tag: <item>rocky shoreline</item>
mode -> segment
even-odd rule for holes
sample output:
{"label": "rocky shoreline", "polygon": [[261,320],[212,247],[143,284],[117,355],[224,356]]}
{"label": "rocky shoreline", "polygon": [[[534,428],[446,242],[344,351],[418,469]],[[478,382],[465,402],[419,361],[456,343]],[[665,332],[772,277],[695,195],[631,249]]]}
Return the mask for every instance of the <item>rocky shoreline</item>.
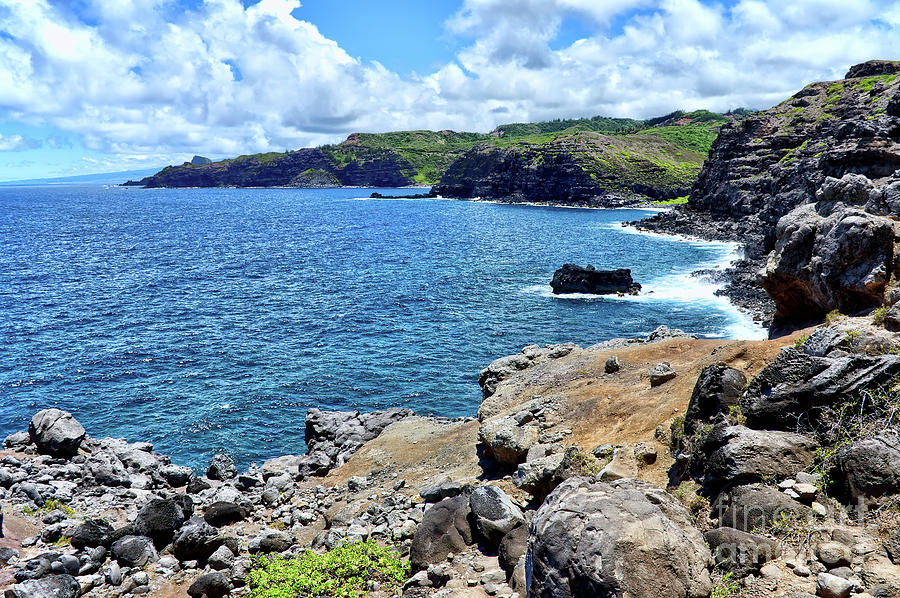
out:
{"label": "rocky shoreline", "polygon": [[412,569],[401,588],[367,587],[370,596],[442,597],[619,595],[639,598],[663,595],[702,598],[733,584],[748,596],[900,597],[900,521],[891,505],[900,505],[900,439],[893,416],[873,420],[866,430],[831,449],[826,415],[855,393],[874,388],[900,374],[900,337],[865,318],[849,319],[780,341],[716,341],[699,339],[662,327],[644,339],[613,339],[585,349],[572,344],[526,347],[521,353],[495,360],[480,373],[484,398],[476,419],[422,418],[403,408],[371,413],[311,411],[306,416],[307,455],[278,457],[239,473],[227,455],[215,455],[204,475],[174,464],[148,443],[92,438],[71,415],[52,408],[36,413],[28,430],[7,437],[0,452],[0,501],[4,515],[0,582],[9,598],[148,595],[210,597],[251,594],[252,572],[264,555],[292,558],[308,550],[323,552],[367,539],[388,546],[409,559]]}

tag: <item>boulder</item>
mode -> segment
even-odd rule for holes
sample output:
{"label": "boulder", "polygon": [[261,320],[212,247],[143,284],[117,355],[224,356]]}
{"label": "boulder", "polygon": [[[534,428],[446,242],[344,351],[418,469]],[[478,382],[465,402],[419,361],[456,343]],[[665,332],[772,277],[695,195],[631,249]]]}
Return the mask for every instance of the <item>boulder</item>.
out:
{"label": "boulder", "polygon": [[513,477],[513,485],[531,494],[537,501],[542,502],[558,484],[557,473],[564,459],[564,453],[557,453],[531,460],[519,465]]}
{"label": "boulder", "polygon": [[832,479],[837,480],[839,485],[837,489],[843,499],[854,504],[861,500],[866,502],[887,496],[900,494],[900,437],[896,434],[883,434],[876,437],[855,442],[838,450],[833,461]]}
{"label": "boulder", "polygon": [[742,393],[747,382],[746,377],[739,371],[722,364],[714,364],[706,367],[702,370],[694,387],[685,416],[684,425],[684,431],[686,435],[694,435],[699,424],[711,424],[720,420],[723,415],[727,414],[730,408],[738,405]]}
{"label": "boulder", "polygon": [[707,458],[705,466],[705,482],[711,489],[741,483],[757,482],[772,479],[779,481],[786,479],[809,467],[813,462],[818,443],[812,439],[805,436],[788,432],[752,430],[743,426],[721,426],[714,429],[708,436],[703,448]]}
{"label": "boulder", "polygon": [[[775,230],[776,244],[761,275],[761,283],[776,304],[776,320],[800,325],[821,319],[827,313],[835,309],[850,314],[882,305],[885,301],[885,289],[894,265],[894,229],[891,220],[845,204],[867,199],[868,195],[857,183],[852,174],[841,180],[828,179],[818,195],[819,202],[798,207],[780,219]],[[829,193],[822,193],[830,184]]]}
{"label": "boulder", "polygon": [[111,487],[127,487],[131,485],[131,479],[123,464],[117,456],[111,452],[103,450],[98,450],[89,456],[84,462],[84,482],[89,485]]}
{"label": "boulder", "polygon": [[189,467],[172,465],[168,465],[160,468],[159,473],[171,487],[179,487],[186,486],[190,480],[193,474],[193,470]]}
{"label": "boulder", "polygon": [[621,368],[620,361],[617,356],[610,356],[606,361],[604,367],[604,372],[607,374],[613,374],[618,372]]}
{"label": "boulder", "polygon": [[525,369],[533,365],[532,360],[523,354],[517,354],[499,358],[491,362],[488,367],[482,370],[479,375],[479,384],[482,389],[483,397],[486,398],[494,394],[499,383],[509,378],[517,372]]}
{"label": "boulder", "polygon": [[764,528],[773,522],[785,518],[808,518],[813,516],[811,509],[772,487],[760,484],[751,484],[734,487],[719,495],[712,506],[713,516],[718,519],[718,526],[729,527],[748,532]]}
{"label": "boulder", "polygon": [[7,589],[5,594],[6,598],[78,598],[81,594],[81,586],[73,576],[65,574],[48,576],[37,579],[26,580]]}
{"label": "boulder", "polygon": [[756,573],[765,564],[781,556],[781,548],[778,542],[760,535],[748,533],[734,528],[726,527],[720,527],[708,531],[704,534],[705,538],[711,549],[717,566],[723,570],[732,572],[737,578],[742,578],[752,573]]}
{"label": "boulder", "polygon": [[525,555],[527,550],[529,535],[528,524],[523,524],[516,527],[504,536],[500,543],[498,551],[498,557],[500,566],[506,571],[508,575],[512,573],[520,561]]}
{"label": "boulder", "polygon": [[216,529],[198,517],[193,517],[187,521],[174,537],[172,551],[177,558],[182,561],[194,560],[199,561],[205,561],[224,541]]}
{"label": "boulder", "polygon": [[528,596],[538,598],[562,598],[586,596],[627,596],[633,598],[707,598],[711,585],[707,567],[711,556],[702,535],[693,525],[689,514],[674,497],[649,484],[632,479],[619,481],[609,484],[585,478],[571,478],[557,488],[537,511],[532,522],[526,565]]}
{"label": "boulder", "polygon": [[248,551],[252,554],[262,553],[263,554],[284,552],[296,543],[294,538],[290,533],[272,529],[266,529],[255,538],[248,543]]}
{"label": "boulder", "polygon": [[823,572],[818,575],[816,586],[816,595],[822,598],[846,598],[850,595],[853,585],[850,581],[832,574]]}
{"label": "boulder", "polygon": [[801,420],[815,422],[820,410],[842,402],[847,397],[866,389],[873,388],[887,384],[900,375],[900,355],[851,355],[837,358],[813,357],[792,348],[785,349],[751,381],[739,403],[748,427],[760,429],[793,430]]}
{"label": "boulder", "polygon": [[433,564],[443,562],[450,553],[459,553],[473,542],[473,536],[469,498],[465,494],[441,500],[426,511],[422,520],[417,528],[410,547],[410,562],[414,570],[422,570]]}
{"label": "boulder", "polygon": [[24,431],[20,431],[9,435],[3,440],[3,448],[18,450],[24,449],[26,447],[32,442],[29,433]]}
{"label": "boulder", "polygon": [[221,598],[229,594],[231,588],[228,578],[220,572],[212,572],[200,576],[191,584],[187,590],[188,595],[194,598]]}
{"label": "boulder", "polygon": [[40,411],[34,415],[29,425],[29,435],[40,452],[62,457],[70,457],[76,454],[80,445],[86,434],[85,430],[77,420],[69,413],[55,408]]}
{"label": "boulder", "polygon": [[651,387],[656,387],[676,377],[677,373],[673,370],[668,362],[662,362],[651,368],[649,374]]}
{"label": "boulder", "polygon": [[513,416],[497,416],[484,421],[479,428],[479,438],[489,449],[491,454],[496,461],[504,465],[514,467],[525,461],[529,449],[537,443],[540,435],[538,427],[530,423],[520,424]]}
{"label": "boulder", "polygon": [[521,511],[504,491],[495,485],[488,484],[480,487],[473,491],[470,497],[470,508],[478,530],[493,546],[498,546],[501,541],[511,530],[524,522],[524,517]]}
{"label": "boulder", "polygon": [[222,501],[218,501],[210,505],[206,510],[204,514],[204,520],[211,525],[215,527],[219,527],[239,521],[247,517],[249,511],[240,505],[234,503]]}
{"label": "boulder", "polygon": [[109,547],[111,543],[114,530],[113,526],[107,522],[101,519],[88,519],[83,523],[69,530],[67,534],[71,544],[75,549],[91,548],[99,546]]}
{"label": "boulder", "polygon": [[118,561],[121,565],[131,567],[142,567],[148,563],[158,561],[158,554],[150,538],[143,536],[128,535],[116,540],[112,545],[111,550],[113,558]]}
{"label": "boulder", "polygon": [[445,474],[441,474],[428,479],[423,484],[419,494],[426,502],[431,503],[437,502],[445,498],[456,496],[466,491],[470,486],[458,480],[454,480],[449,476]]}
{"label": "boulder", "polygon": [[632,280],[630,269],[598,270],[589,264],[584,267],[573,264],[564,264],[560,269],[556,270],[550,283],[554,294],[576,293],[595,294],[638,294],[642,286]]}
{"label": "boulder", "polygon": [[134,530],[136,534],[150,537],[158,549],[170,543],[175,533],[182,525],[186,519],[182,505],[175,501],[162,499],[154,499],[149,501],[140,509],[134,522]]}
{"label": "boulder", "polygon": [[[309,456],[317,461],[307,465],[320,465],[324,462],[328,463],[328,468],[340,466],[366,442],[375,438],[389,425],[415,415],[410,409],[395,408],[367,413],[331,411],[326,411],[312,408],[307,411],[305,437]],[[299,464],[301,476],[307,464]],[[318,471],[323,471],[319,466]]]}
{"label": "boulder", "polygon": [[237,470],[233,460],[227,455],[220,453],[213,455],[207,471],[207,477],[212,480],[229,480],[237,477]]}

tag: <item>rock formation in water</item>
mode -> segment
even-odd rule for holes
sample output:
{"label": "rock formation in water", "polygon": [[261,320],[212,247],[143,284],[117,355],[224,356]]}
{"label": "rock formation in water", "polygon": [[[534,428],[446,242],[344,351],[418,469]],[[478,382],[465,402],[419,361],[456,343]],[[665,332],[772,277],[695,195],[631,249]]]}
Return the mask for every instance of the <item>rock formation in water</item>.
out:
{"label": "rock formation in water", "polygon": [[573,264],[564,264],[560,269],[556,270],[550,283],[554,294],[578,293],[593,294],[638,294],[642,286],[632,280],[630,269],[598,270],[589,264],[584,267]]}

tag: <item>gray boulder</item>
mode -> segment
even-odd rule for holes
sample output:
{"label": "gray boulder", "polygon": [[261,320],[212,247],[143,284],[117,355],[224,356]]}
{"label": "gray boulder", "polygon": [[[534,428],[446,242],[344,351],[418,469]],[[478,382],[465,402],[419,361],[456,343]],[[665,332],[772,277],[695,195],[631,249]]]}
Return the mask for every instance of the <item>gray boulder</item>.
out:
{"label": "gray boulder", "polygon": [[742,393],[747,382],[746,377],[739,371],[722,364],[716,364],[704,368],[701,372],[693,390],[685,416],[684,425],[684,432],[688,435],[693,435],[700,424],[711,424],[721,420],[722,416],[728,413],[729,408],[738,405]]}
{"label": "gray boulder", "polygon": [[831,479],[838,480],[839,485],[838,489],[844,499],[855,504],[860,500],[867,502],[886,496],[900,494],[900,437],[896,434],[883,434],[876,437],[855,442],[838,450],[835,456]]}
{"label": "gray boulder", "polygon": [[729,527],[748,532],[764,528],[773,522],[785,518],[807,519],[814,516],[811,509],[774,488],[760,484],[750,484],[735,487],[719,495],[712,506],[713,516],[718,519],[718,526]]}
{"label": "gray boulder", "polygon": [[889,219],[871,214],[858,207],[850,207],[844,203],[857,203],[863,193],[854,182],[843,186],[833,185],[826,200],[797,207],[779,220],[775,230],[776,244],[762,273],[762,284],[776,304],[776,321],[783,322],[806,323],[819,319],[835,308],[843,313],[853,313],[883,305],[885,288],[894,266],[894,228]]}
{"label": "gray boulder", "polygon": [[172,550],[174,555],[181,561],[187,561],[191,560],[204,561],[219,547],[223,544],[224,540],[216,529],[198,517],[193,517],[187,521],[174,537]]}
{"label": "gray boulder", "polygon": [[758,572],[763,565],[781,556],[781,548],[778,542],[762,536],[745,532],[734,528],[726,527],[721,527],[707,531],[704,536],[711,549],[717,566],[726,571],[730,571],[739,578]]}
{"label": "gray boulder", "polygon": [[88,519],[83,523],[71,529],[66,533],[72,546],[77,549],[92,548],[100,546],[109,547],[114,533],[113,526],[104,520],[96,519]]}
{"label": "gray boulder", "polygon": [[793,476],[810,466],[813,462],[818,443],[808,437],[788,432],[752,430],[743,426],[725,426],[713,429],[704,445],[704,451],[707,455],[705,483],[714,489],[730,484],[756,482],[771,479],[780,481]]}
{"label": "gray boulder", "polygon": [[816,586],[816,595],[822,598],[846,598],[850,595],[853,585],[850,581],[832,574],[823,572],[818,575]]}
{"label": "gray boulder", "polygon": [[31,443],[31,439],[29,433],[24,431],[19,431],[8,436],[4,439],[3,446],[5,448],[17,450],[23,449]]}
{"label": "gray boulder", "polygon": [[483,397],[487,398],[494,394],[500,382],[511,377],[517,372],[525,369],[533,365],[532,361],[523,353],[499,358],[491,362],[488,366],[480,372],[479,379],[479,384],[482,389]]}
{"label": "gray boulder", "polygon": [[228,578],[220,572],[212,572],[200,576],[191,584],[187,590],[188,595],[194,598],[222,598],[230,593],[231,587]]}
{"label": "gray boulder", "polygon": [[215,527],[219,527],[240,521],[247,517],[249,513],[245,507],[231,502],[218,501],[208,506],[204,514],[204,520],[211,525]]}
{"label": "gray boulder", "polygon": [[530,448],[538,443],[540,433],[538,427],[530,423],[520,424],[513,416],[496,416],[483,422],[479,428],[479,438],[489,449],[490,453],[496,461],[504,465],[514,467],[525,461]]}
{"label": "gray boulder", "polygon": [[469,503],[477,528],[485,538],[496,547],[510,531],[524,522],[524,517],[521,511],[504,491],[495,485],[486,485],[478,488],[472,492]]}
{"label": "gray boulder", "polygon": [[515,528],[505,535],[500,543],[498,550],[498,558],[500,566],[510,575],[527,552],[528,541],[529,537],[529,526],[525,523]]}
{"label": "gray boulder", "polygon": [[414,570],[422,570],[433,564],[443,562],[451,552],[457,554],[473,543],[473,537],[469,497],[465,494],[441,500],[426,511],[422,520],[417,528],[410,547],[410,562]]}
{"label": "gray boulder", "polygon": [[272,529],[266,529],[259,535],[248,543],[248,550],[251,554],[264,553],[262,554],[284,552],[296,543],[294,538],[290,533]]}
{"label": "gray boulder", "polygon": [[70,457],[76,454],[80,445],[86,434],[85,430],[77,420],[69,413],[55,408],[40,411],[34,415],[29,425],[29,435],[40,452],[62,457]]}
{"label": "gray boulder", "polygon": [[185,486],[187,485],[193,475],[193,471],[190,467],[173,465],[168,465],[160,468],[159,473],[168,484],[175,488]]}
{"label": "gray boulder", "polygon": [[626,596],[630,598],[707,598],[711,585],[707,567],[711,556],[702,535],[693,525],[689,514],[674,497],[650,485],[633,479],[621,480],[609,484],[584,478],[572,478],[561,485],[550,495],[535,515],[532,521],[526,568],[528,596],[538,598],[563,598],[587,596]]}
{"label": "gray boulder", "polygon": [[117,456],[111,452],[103,450],[99,450],[90,455],[84,462],[84,480],[86,484],[95,486],[118,487],[127,487],[131,485],[131,479],[123,464]]}
{"label": "gray boulder", "polygon": [[837,358],[813,357],[792,348],[785,349],[751,381],[740,401],[741,410],[750,428],[762,429],[795,430],[799,422],[814,422],[820,410],[842,402],[849,396],[866,389],[881,386],[890,382],[900,375],[900,355],[881,355],[877,356],[853,355]]}
{"label": "gray boulder", "polygon": [[227,455],[220,453],[213,455],[207,471],[207,477],[212,480],[229,480],[237,477],[237,470],[233,460]]}
{"label": "gray boulder", "polygon": [[143,536],[128,535],[117,540],[112,544],[111,551],[114,559],[122,565],[130,567],[142,567],[148,563],[158,561],[158,554],[150,538]]}
{"label": "gray boulder", "polygon": [[651,368],[649,374],[651,387],[656,387],[676,377],[677,373],[673,370],[668,362],[662,362]]}
{"label": "gray boulder", "polygon": [[72,575],[62,574],[48,576],[38,579],[26,580],[7,589],[5,594],[6,598],[78,598],[81,593],[81,586]]}

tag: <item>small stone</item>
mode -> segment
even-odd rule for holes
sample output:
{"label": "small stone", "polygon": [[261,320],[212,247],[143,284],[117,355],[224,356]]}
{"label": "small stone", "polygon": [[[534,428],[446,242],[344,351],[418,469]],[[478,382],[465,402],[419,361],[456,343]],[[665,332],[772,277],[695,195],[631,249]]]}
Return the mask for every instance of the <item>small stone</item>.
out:
{"label": "small stone", "polygon": [[816,502],[811,503],[811,508],[816,515],[823,518],[828,515],[828,510],[823,504]]}
{"label": "small stone", "polygon": [[368,486],[368,479],[363,476],[351,476],[348,480],[347,485],[348,491],[353,492],[358,492]]}
{"label": "small stone", "polygon": [[814,500],[818,493],[818,488],[812,484],[798,483],[793,486],[793,491],[797,493],[801,502],[808,502]]}
{"label": "small stone", "polygon": [[781,571],[776,564],[769,563],[765,565],[760,569],[760,573],[763,578],[774,579],[778,579],[781,575]]}
{"label": "small stone", "polygon": [[797,482],[793,479],[786,479],[778,484],[778,488],[782,490],[786,490],[793,487]]}
{"label": "small stone", "polygon": [[849,548],[840,542],[822,542],[816,548],[816,554],[818,558],[828,569],[851,565],[852,560]]}
{"label": "small stone", "polygon": [[799,577],[807,578],[812,574],[808,566],[802,565],[798,565],[793,569],[793,573]]}

